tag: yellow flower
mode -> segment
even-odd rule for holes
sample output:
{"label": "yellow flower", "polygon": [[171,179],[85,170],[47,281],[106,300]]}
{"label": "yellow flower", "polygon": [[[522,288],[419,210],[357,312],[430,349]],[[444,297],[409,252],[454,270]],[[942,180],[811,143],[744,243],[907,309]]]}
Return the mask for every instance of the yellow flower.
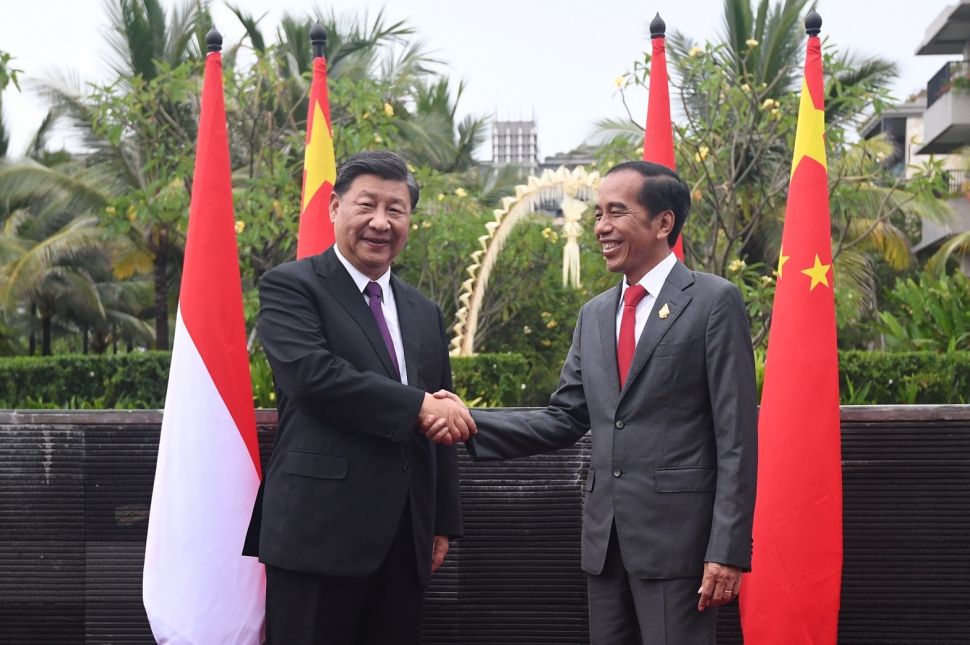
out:
{"label": "yellow flower", "polygon": [[413,223],[411,226],[412,231],[413,230],[417,230],[418,229],[418,225],[417,223]]}
{"label": "yellow flower", "polygon": [[700,189],[696,189],[692,194],[692,199],[695,201],[700,201],[702,197],[702,193]]}
{"label": "yellow flower", "polygon": [[275,401],[276,396],[275,395],[275,391],[271,391],[269,394],[269,398],[271,401]]}
{"label": "yellow flower", "polygon": [[695,154],[695,160],[698,162],[703,162],[707,157],[709,153],[709,148],[706,146],[701,146]]}
{"label": "yellow flower", "polygon": [[779,108],[775,108],[771,110],[770,114],[777,119],[781,117],[781,114]]}
{"label": "yellow flower", "polygon": [[746,45],[749,49],[753,49],[759,45],[759,41],[755,39],[751,38],[750,38],[746,40]]}
{"label": "yellow flower", "polygon": [[614,81],[617,88],[622,89],[626,84],[626,79],[625,75],[621,75],[621,76],[616,77]]}
{"label": "yellow flower", "polygon": [[700,47],[694,46],[688,52],[690,57],[695,57],[703,53],[703,51]]}
{"label": "yellow flower", "polygon": [[523,333],[527,335],[532,333],[532,328],[529,326],[527,325],[523,327]]}
{"label": "yellow flower", "polygon": [[743,83],[740,87],[741,90],[746,93],[750,91],[750,87],[747,83]]}
{"label": "yellow flower", "polygon": [[459,197],[467,197],[467,192],[462,188],[460,187],[455,190],[455,195]]}
{"label": "yellow flower", "polygon": [[370,117],[371,116],[369,111],[365,112],[364,112],[361,117],[364,120],[368,120]]}
{"label": "yellow flower", "polygon": [[769,286],[775,282],[775,281],[772,277],[765,275],[767,276],[762,276],[761,280],[762,286],[766,286],[765,287]]}
{"label": "yellow flower", "polygon": [[558,241],[558,235],[551,227],[546,227],[542,232],[543,237],[548,241],[554,243]]}
{"label": "yellow flower", "polygon": [[765,110],[770,110],[780,105],[778,102],[770,98],[766,98],[762,104],[761,108]]}
{"label": "yellow flower", "polygon": [[540,341],[540,345],[545,348],[549,348],[552,344],[551,340],[547,339],[543,339]]}
{"label": "yellow flower", "polygon": [[394,114],[394,110],[393,106],[389,103],[385,101],[383,108],[384,114],[389,117],[393,116]]}
{"label": "yellow flower", "polygon": [[241,220],[237,220],[235,223],[235,231],[237,234],[241,234],[245,229],[245,222]]}
{"label": "yellow flower", "polygon": [[445,195],[442,193],[438,193],[437,197],[437,201],[442,201],[445,199]]}
{"label": "yellow flower", "polygon": [[426,220],[421,223],[421,228],[426,229],[430,228],[432,225],[430,220]]}
{"label": "yellow flower", "polygon": [[741,271],[746,267],[746,263],[741,259],[734,259],[729,265],[729,270],[733,273],[737,273]]}
{"label": "yellow flower", "polygon": [[105,208],[105,212],[108,214],[114,214],[116,211],[115,207],[111,206],[109,206]]}
{"label": "yellow flower", "polygon": [[540,317],[544,319],[546,318],[550,318],[552,315],[550,312],[544,311],[542,313],[541,311]]}
{"label": "yellow flower", "polygon": [[383,142],[383,138],[378,134],[376,132],[374,135],[374,142],[379,144]]}
{"label": "yellow flower", "polygon": [[547,329],[552,329],[557,328],[558,324],[556,320],[552,319],[546,324]]}

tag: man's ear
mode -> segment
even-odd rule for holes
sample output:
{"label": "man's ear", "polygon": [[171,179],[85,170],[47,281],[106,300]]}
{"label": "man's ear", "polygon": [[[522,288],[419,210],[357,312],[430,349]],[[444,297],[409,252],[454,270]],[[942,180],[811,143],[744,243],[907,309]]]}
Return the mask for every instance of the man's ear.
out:
{"label": "man's ear", "polygon": [[664,238],[669,237],[673,229],[675,221],[675,216],[672,210],[668,209],[660,213],[657,217],[657,238]]}
{"label": "man's ear", "polygon": [[330,197],[329,208],[330,221],[334,222],[336,218],[337,209],[339,205],[340,198],[336,192],[332,192]]}

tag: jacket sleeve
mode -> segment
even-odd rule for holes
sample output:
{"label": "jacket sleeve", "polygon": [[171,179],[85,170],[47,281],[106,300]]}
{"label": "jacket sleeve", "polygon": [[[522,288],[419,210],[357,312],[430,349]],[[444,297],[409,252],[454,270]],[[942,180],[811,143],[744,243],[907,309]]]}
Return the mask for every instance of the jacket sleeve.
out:
{"label": "jacket sleeve", "polygon": [[[458,462],[456,446],[448,446],[441,444],[435,444],[437,468],[437,500],[434,533],[452,538],[462,537],[463,532],[463,523],[461,511]],[[441,312],[436,306],[443,359],[443,368],[440,382],[443,389],[454,392],[453,382],[444,324]]]}
{"label": "jacket sleeve", "polygon": [[589,416],[582,379],[581,350],[582,309],[573,334],[573,340],[562,370],[559,384],[547,407],[539,410],[514,411],[495,409],[480,409],[473,412],[479,432],[465,444],[470,454],[474,460],[495,460],[533,455],[563,448],[573,444],[589,431]]}
{"label": "jacket sleeve", "polygon": [[743,302],[737,288],[732,285],[720,291],[710,313],[706,330],[707,374],[716,444],[717,473],[712,525],[705,561],[736,566],[746,570],[750,569],[752,545],[751,540],[757,473],[757,396],[752,346]]}
{"label": "jacket sleeve", "polygon": [[358,369],[351,363],[335,353],[320,321],[317,304],[304,284],[293,274],[275,270],[265,274],[260,284],[260,309],[257,321],[258,334],[272,368],[276,386],[302,412],[327,424],[372,434],[394,441],[407,441],[416,434],[414,428],[425,393],[420,389],[408,386],[377,373]]}

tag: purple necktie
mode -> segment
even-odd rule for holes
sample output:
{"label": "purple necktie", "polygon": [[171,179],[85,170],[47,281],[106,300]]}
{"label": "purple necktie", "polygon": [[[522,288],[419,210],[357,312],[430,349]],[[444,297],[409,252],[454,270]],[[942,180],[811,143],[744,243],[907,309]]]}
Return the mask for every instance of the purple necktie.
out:
{"label": "purple necktie", "polygon": [[382,309],[382,287],[376,282],[370,281],[364,289],[364,294],[368,296],[370,309],[378,326],[386,346],[389,352],[396,376],[400,381],[400,370],[395,349]]}

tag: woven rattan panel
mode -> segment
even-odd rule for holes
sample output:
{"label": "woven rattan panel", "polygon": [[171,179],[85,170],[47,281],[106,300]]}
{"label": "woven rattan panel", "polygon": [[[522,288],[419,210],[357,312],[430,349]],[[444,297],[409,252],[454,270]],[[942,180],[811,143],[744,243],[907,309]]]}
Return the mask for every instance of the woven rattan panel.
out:
{"label": "woven rattan panel", "polygon": [[[140,596],[142,556],[161,416],[156,413],[0,413],[0,643],[152,643]],[[845,564],[839,643],[853,644],[967,643],[970,632],[970,406],[939,408],[872,408],[843,410],[845,529]],[[428,644],[457,645],[569,644],[587,642],[585,583],[579,568],[580,508],[587,446],[586,442],[554,454],[503,463],[477,464],[467,461],[462,449],[462,490],[466,537],[452,547],[447,563],[436,576],[427,597],[423,641]],[[719,644],[741,643],[736,607],[728,605],[719,618]],[[265,456],[272,439],[273,414],[260,412],[260,438]]]}

